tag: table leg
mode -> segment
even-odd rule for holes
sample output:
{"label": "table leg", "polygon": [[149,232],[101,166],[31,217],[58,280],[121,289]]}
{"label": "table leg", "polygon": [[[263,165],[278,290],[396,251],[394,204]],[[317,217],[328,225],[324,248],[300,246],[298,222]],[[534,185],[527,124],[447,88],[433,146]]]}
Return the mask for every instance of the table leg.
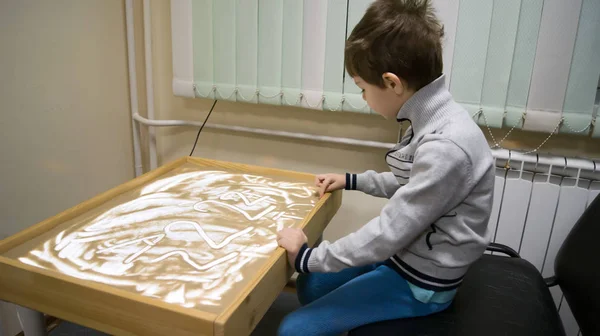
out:
{"label": "table leg", "polygon": [[7,302],[0,301],[0,335],[5,335],[9,336],[19,334],[22,330],[20,324],[18,320],[15,305]]}
{"label": "table leg", "polygon": [[16,306],[18,318],[25,336],[47,336],[45,320],[44,314],[31,309],[19,306]]}

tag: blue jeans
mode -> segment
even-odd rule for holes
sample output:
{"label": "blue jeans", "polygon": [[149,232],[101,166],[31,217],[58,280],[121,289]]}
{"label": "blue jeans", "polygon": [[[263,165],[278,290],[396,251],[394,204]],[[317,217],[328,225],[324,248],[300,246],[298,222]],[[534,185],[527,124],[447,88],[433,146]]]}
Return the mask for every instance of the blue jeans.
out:
{"label": "blue jeans", "polygon": [[307,336],[312,335],[338,335],[362,325],[385,320],[429,315],[445,309],[451,304],[423,303],[415,299],[405,279],[386,265],[379,263],[371,265],[346,269],[337,273],[312,273],[299,275],[297,282],[298,297],[303,307],[286,316],[279,327],[278,334],[282,336],[299,335]]}

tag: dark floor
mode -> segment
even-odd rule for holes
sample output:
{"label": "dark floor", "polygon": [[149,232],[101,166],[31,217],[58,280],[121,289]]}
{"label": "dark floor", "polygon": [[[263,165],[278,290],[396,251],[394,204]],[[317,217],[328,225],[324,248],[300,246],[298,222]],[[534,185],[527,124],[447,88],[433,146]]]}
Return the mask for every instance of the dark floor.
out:
{"label": "dark floor", "polygon": [[[251,335],[256,336],[266,336],[275,335],[279,324],[285,315],[299,307],[299,303],[295,294],[286,292],[283,292],[274,303]],[[104,333],[68,322],[62,322],[57,328],[50,333],[50,336],[104,336]]]}

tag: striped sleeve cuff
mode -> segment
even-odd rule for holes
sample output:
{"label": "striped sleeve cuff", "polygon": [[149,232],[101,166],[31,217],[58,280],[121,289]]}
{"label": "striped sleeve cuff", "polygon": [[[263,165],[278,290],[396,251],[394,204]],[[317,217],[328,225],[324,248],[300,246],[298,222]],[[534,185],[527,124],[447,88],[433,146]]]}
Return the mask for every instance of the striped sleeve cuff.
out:
{"label": "striped sleeve cuff", "polygon": [[345,190],[357,190],[357,175],[355,174],[346,173],[346,185]]}
{"label": "striped sleeve cuff", "polygon": [[301,248],[296,257],[295,264],[295,268],[298,273],[309,273],[308,265],[308,261],[312,252],[312,249],[307,247],[309,246],[305,243]]}

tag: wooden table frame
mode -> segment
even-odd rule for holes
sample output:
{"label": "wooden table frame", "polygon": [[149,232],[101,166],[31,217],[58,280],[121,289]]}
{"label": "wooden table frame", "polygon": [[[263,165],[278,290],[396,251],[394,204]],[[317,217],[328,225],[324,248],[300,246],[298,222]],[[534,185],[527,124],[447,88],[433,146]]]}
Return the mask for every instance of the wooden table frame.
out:
{"label": "wooden table frame", "polygon": [[[284,248],[277,248],[264,265],[256,272],[256,276],[244,287],[238,298],[219,315],[183,307],[107,285],[71,277],[55,271],[34,267],[0,255],[0,299],[6,301],[111,334],[125,335],[248,335],[253,330],[284,287],[293,273],[293,269],[288,264]],[[5,252],[121,194],[144,184],[186,163],[191,163],[239,172],[291,178],[312,183],[314,176],[309,174],[227,162],[184,157],[114,188],[10,237],[0,241],[0,254]],[[338,191],[322,197],[301,224],[311,245],[321,236],[324,229],[341,205],[342,193]]]}

